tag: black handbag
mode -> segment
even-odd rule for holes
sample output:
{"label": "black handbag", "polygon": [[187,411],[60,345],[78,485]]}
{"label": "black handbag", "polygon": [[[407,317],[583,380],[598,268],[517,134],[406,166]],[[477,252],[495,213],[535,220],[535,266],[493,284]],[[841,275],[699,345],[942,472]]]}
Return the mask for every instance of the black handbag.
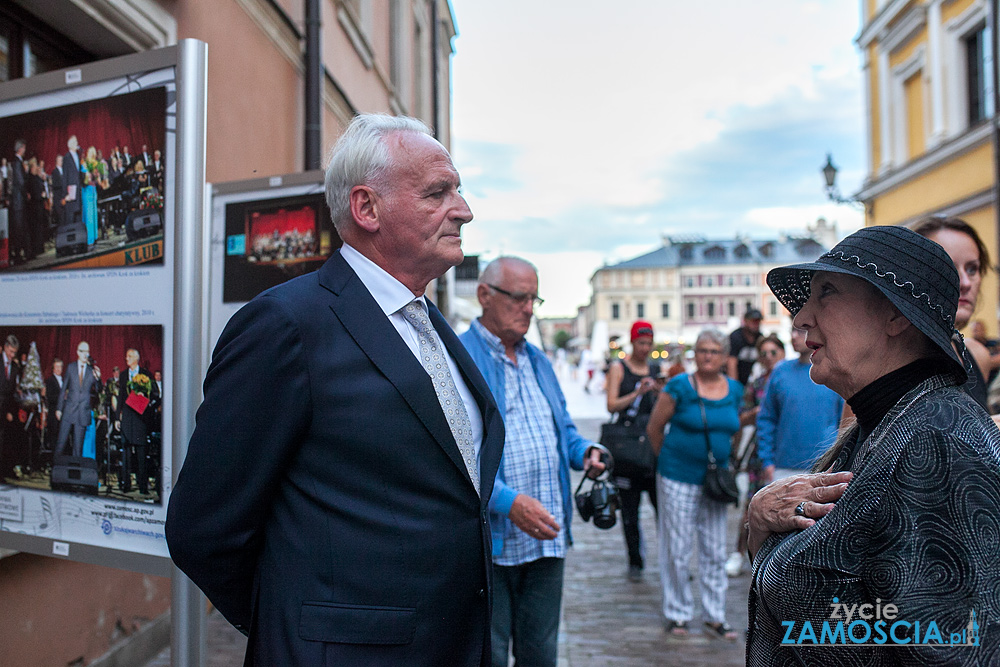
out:
{"label": "black handbag", "polygon": [[712,451],[709,436],[707,416],[703,400],[698,391],[697,381],[693,373],[691,377],[699,404],[703,421],[708,461],[703,488],[706,495],[713,500],[724,503],[738,504],[739,494],[734,472],[731,468],[718,466]]}
{"label": "black handbag", "polygon": [[640,478],[652,477],[655,473],[656,460],[645,433],[648,415],[640,415],[635,418],[609,422],[602,425],[599,442],[612,453],[615,463],[615,476],[635,479]]}

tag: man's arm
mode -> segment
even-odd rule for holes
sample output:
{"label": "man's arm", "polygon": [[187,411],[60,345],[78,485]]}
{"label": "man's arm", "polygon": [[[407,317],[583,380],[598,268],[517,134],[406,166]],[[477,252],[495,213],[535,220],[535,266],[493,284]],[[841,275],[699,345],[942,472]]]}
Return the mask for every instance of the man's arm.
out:
{"label": "man's arm", "polygon": [[757,417],[757,433],[758,453],[764,469],[764,481],[768,483],[772,480],[775,467],[774,455],[775,451],[775,440],[778,422],[780,418],[780,380],[773,373],[765,391]]}
{"label": "man's arm", "polygon": [[295,321],[276,298],[266,297],[254,300],[233,317],[220,338],[205,382],[203,402],[197,413],[197,425],[188,448],[186,459],[170,498],[165,532],[172,559],[201,589],[230,622],[245,632],[250,624],[254,576],[273,497],[310,421],[310,389],[302,352],[303,344]]}

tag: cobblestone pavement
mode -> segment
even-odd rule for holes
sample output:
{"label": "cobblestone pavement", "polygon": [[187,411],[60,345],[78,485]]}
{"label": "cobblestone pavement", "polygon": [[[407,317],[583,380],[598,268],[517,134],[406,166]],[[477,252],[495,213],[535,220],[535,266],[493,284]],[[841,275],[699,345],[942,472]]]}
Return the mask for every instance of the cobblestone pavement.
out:
{"label": "cobblestone pavement", "polygon": [[[654,512],[644,495],[640,516],[646,548],[647,567],[642,582],[634,583],[626,580],[627,558],[620,522],[610,530],[600,530],[576,517],[573,523],[574,546],[568,555],[559,642],[559,667],[653,666],[704,667],[726,667],[744,665],[743,631],[747,622],[746,602],[749,579],[747,575],[731,579],[727,599],[727,620],[740,633],[740,640],[731,643],[707,638],[699,632],[700,607],[696,612],[691,636],[683,640],[668,637],[663,628]],[[603,395],[599,390],[600,378],[595,378],[589,394],[567,373],[561,375],[569,409],[582,435],[592,439],[597,437],[600,425],[606,418]],[[208,667],[238,667],[244,663],[245,639],[214,611],[208,618]],[[169,647],[145,667],[170,667]],[[738,518],[734,509],[730,513],[730,534],[734,545]],[[697,576],[692,584],[697,602]],[[574,473],[574,489],[580,478]]]}

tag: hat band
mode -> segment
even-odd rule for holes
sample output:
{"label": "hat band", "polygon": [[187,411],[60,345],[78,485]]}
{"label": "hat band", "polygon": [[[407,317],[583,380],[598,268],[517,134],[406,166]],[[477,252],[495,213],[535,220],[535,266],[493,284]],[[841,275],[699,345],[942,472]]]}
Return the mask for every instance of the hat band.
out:
{"label": "hat band", "polygon": [[925,292],[917,293],[916,285],[908,280],[901,283],[894,272],[890,270],[883,271],[873,262],[865,262],[857,255],[848,255],[841,250],[827,252],[823,257],[828,257],[848,263],[853,262],[863,270],[871,270],[879,278],[888,279],[898,288],[905,290],[909,287],[910,295],[916,300],[924,300],[931,309],[937,311],[943,321],[947,324],[949,328],[953,328],[954,324],[953,318],[947,315],[943,307],[932,302],[930,295]]}

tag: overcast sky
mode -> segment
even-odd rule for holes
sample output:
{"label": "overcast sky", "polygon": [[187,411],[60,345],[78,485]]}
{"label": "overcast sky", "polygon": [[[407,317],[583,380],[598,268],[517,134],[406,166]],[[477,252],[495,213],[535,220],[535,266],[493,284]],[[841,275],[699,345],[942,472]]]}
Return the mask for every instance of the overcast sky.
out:
{"label": "overcast sky", "polygon": [[663,234],[729,238],[740,232],[755,238],[775,237],[780,231],[801,232],[820,215],[837,222],[841,235],[862,226],[860,209],[827,203],[819,171],[829,150],[841,171],[837,181],[845,194],[857,191],[865,176],[865,126],[859,55],[853,42],[860,26],[858,0],[715,0],[711,2],[636,0],[614,3],[585,0],[452,0],[459,33],[453,65],[453,152],[475,220],[465,228],[465,251],[488,259],[502,253],[523,256],[538,264],[544,305],[536,312],[543,317],[571,315],[590,298],[589,277],[600,267],[656,249]]}

